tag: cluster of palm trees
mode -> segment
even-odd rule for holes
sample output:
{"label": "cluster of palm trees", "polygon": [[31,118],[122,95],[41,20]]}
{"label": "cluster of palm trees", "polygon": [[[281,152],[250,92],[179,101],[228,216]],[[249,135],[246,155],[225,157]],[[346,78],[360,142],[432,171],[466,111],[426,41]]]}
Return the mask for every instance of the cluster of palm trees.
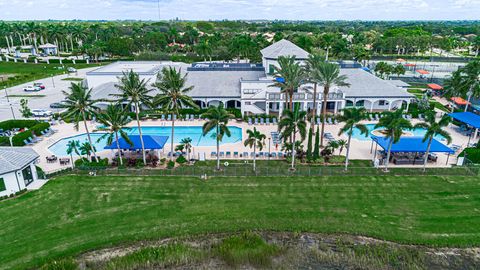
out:
{"label": "cluster of palm trees", "polygon": [[[466,99],[470,102],[471,99],[480,99],[480,60],[470,62],[464,67],[460,68],[456,71],[452,73],[452,76],[445,81],[445,87],[444,96],[449,97],[461,97]],[[468,111],[468,102],[465,107],[465,111]]]}
{"label": "cluster of palm trees", "polygon": [[[123,138],[127,143],[132,144],[127,133],[127,126],[131,120],[126,109],[132,108],[135,115],[142,150],[143,164],[147,164],[145,148],[140,119],[140,112],[142,107],[161,108],[166,111],[173,114],[171,133],[171,157],[173,161],[175,117],[184,107],[196,108],[197,106],[187,94],[193,87],[185,87],[187,74],[183,75],[181,70],[169,67],[163,69],[158,75],[156,81],[149,87],[148,81],[140,78],[134,71],[125,72],[116,85],[120,93],[112,95],[116,102],[108,106],[104,112],[99,109],[98,104],[101,100],[92,99],[91,89],[86,88],[82,83],[72,83],[69,91],[63,92],[66,97],[63,106],[66,110],[61,117],[73,122],[78,130],[79,122],[83,123],[88,139],[88,154],[92,152],[94,161],[99,162],[87,122],[94,117],[104,126],[103,131],[107,132],[99,140],[106,139],[109,146],[115,141],[119,152],[119,163],[123,166],[119,142],[119,138]],[[219,144],[224,136],[231,136],[227,125],[229,120],[233,117],[221,104],[217,107],[210,107],[203,117],[209,120],[203,126],[204,136],[213,130],[217,143],[217,151],[219,148]],[[181,148],[186,150],[188,156],[192,147],[190,138],[185,138],[180,142]],[[73,141],[69,147],[69,155],[81,148]],[[158,89],[158,95],[152,96],[153,86]],[[221,168],[218,160],[217,169]]]}

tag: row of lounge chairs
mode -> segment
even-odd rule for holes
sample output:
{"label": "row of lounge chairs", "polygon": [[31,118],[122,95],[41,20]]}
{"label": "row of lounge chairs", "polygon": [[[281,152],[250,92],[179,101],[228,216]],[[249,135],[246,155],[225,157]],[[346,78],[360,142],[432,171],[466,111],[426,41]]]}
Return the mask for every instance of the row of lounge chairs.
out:
{"label": "row of lounge chairs", "polygon": [[[328,117],[325,122],[327,123],[325,124],[333,125],[338,124],[337,118],[336,120],[334,117]],[[322,123],[322,119],[319,117],[316,118],[316,123],[317,125],[321,125]]]}
{"label": "row of lounge chairs", "polygon": [[[256,158],[268,158],[269,156],[272,158],[284,158],[286,155],[282,152],[269,152],[271,153],[265,152],[256,152],[258,153],[250,152],[251,153],[245,152],[241,153],[237,152],[233,152],[232,156],[232,152],[228,151],[226,152],[219,152],[219,157],[222,158],[252,158],[256,155]],[[217,152],[211,152],[210,156],[213,157],[211,158],[217,157]]]}
{"label": "row of lounge chairs", "polygon": [[333,135],[331,133],[327,132],[325,133],[324,134],[324,138],[325,138],[330,141],[335,141],[335,139]]}
{"label": "row of lounge chairs", "polygon": [[[34,134],[32,136],[28,138],[23,141],[25,145],[31,145],[38,142],[43,140],[43,138],[41,137],[39,137]],[[48,128],[50,129],[45,130],[41,132],[41,135],[45,137],[49,137],[55,133],[56,132],[55,130]]]}
{"label": "row of lounge chairs", "polygon": [[277,117],[276,119],[275,117],[270,120],[270,118],[248,118],[248,125],[253,125],[251,124],[258,125],[268,125],[272,124],[276,125],[277,123]]}

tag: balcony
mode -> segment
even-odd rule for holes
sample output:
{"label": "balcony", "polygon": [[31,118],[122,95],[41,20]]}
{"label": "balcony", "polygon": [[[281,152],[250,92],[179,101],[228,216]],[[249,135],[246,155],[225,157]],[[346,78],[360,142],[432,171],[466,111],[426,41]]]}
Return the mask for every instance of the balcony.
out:
{"label": "balcony", "polygon": [[[307,93],[294,93],[293,98],[294,101],[313,101],[313,94]],[[267,100],[270,101],[284,101],[285,99],[285,94],[279,93],[267,93]],[[338,92],[334,93],[329,93],[326,99],[330,101],[335,100],[341,100],[344,98],[344,94],[341,92]],[[317,98],[315,99],[320,101],[323,100],[323,93],[317,93]]]}

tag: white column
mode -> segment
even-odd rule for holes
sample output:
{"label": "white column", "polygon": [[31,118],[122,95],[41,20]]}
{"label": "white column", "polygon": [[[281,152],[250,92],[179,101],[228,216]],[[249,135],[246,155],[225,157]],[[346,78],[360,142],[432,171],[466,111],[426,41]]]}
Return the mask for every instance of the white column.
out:
{"label": "white column", "polygon": [[284,103],[281,101],[279,103],[279,116],[281,116],[283,112]]}
{"label": "white column", "polygon": [[269,115],[270,103],[268,102],[266,102],[266,105],[265,110],[267,115]]}
{"label": "white column", "polygon": [[408,112],[410,102],[408,99],[407,102],[406,111]]}
{"label": "white column", "polygon": [[478,139],[477,138],[477,134],[479,129],[477,128],[476,127],[473,139],[474,140]]}
{"label": "white column", "polygon": [[337,109],[338,105],[338,103],[336,100],[334,103],[334,114],[337,114],[338,108]]}
{"label": "white column", "polygon": [[372,102],[371,100],[370,103],[371,101],[370,112],[373,112],[373,109],[375,101]]}

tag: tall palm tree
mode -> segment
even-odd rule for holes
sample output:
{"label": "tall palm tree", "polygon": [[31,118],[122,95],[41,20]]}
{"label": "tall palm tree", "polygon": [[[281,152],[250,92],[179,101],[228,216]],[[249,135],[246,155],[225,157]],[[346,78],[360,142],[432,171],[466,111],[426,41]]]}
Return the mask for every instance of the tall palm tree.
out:
{"label": "tall palm tree", "polygon": [[320,62],[317,68],[316,75],[316,80],[319,85],[323,86],[323,91],[322,114],[323,118],[321,130],[320,142],[320,146],[323,147],[324,132],[326,119],[328,94],[329,94],[331,87],[336,86],[342,86],[349,87],[350,85],[347,81],[347,75],[340,75],[340,70],[338,65],[332,63],[324,62]]}
{"label": "tall palm tree", "polygon": [[86,141],[82,143],[78,149],[79,149],[81,154],[86,156],[89,157],[91,156],[91,153],[95,153],[96,151],[96,147],[94,145],[87,141]]}
{"label": "tall palm tree", "polygon": [[[99,109],[95,104],[99,101],[92,99],[91,93],[92,89],[89,89],[81,83],[71,83],[70,92],[62,91],[65,96],[65,100],[62,107],[67,110],[62,114],[62,118],[72,120],[75,124],[75,129],[78,130],[80,121],[83,121],[84,125],[90,145],[93,145],[87,123],[87,118],[96,114]],[[95,159],[98,163],[98,158],[94,149],[93,154]]]}
{"label": "tall palm tree", "polygon": [[368,115],[365,108],[358,108],[354,107],[352,108],[348,108],[343,110],[343,114],[339,116],[339,121],[346,124],[341,128],[339,132],[339,136],[343,134],[347,134],[348,138],[346,146],[346,151],[345,170],[348,170],[351,138],[353,134],[353,130],[356,128],[363,134],[368,137],[368,129],[366,125],[359,123],[362,121],[368,119]]}
{"label": "tall palm tree", "polygon": [[113,94],[112,96],[118,97],[120,102],[127,102],[128,107],[134,106],[135,110],[137,125],[142,149],[143,161],[146,166],[146,158],[144,142],[142,134],[141,126],[139,116],[140,111],[140,107],[142,104],[147,105],[151,104],[151,96],[149,95],[154,89],[147,89],[148,80],[140,79],[139,75],[131,70],[126,73],[124,72],[122,77],[119,78],[119,83],[114,85],[120,90],[120,94]]}
{"label": "tall palm tree", "polygon": [[187,74],[183,76],[181,74],[181,70],[178,71],[172,67],[163,68],[161,73],[158,73],[156,82],[152,85],[161,92],[155,97],[154,103],[159,105],[170,113],[175,114],[172,117],[171,140],[171,160],[173,160],[174,146],[175,115],[179,115],[180,109],[187,107],[197,108],[198,107],[190,96],[186,94],[193,89],[193,86],[185,87]]}
{"label": "tall palm tree", "polygon": [[399,109],[395,111],[388,111],[384,113],[384,115],[375,126],[375,128],[384,128],[383,132],[388,140],[389,138],[389,143],[387,151],[387,156],[385,164],[385,169],[387,172],[390,157],[391,153],[391,148],[393,144],[398,142],[403,134],[403,130],[412,129],[412,126],[410,122],[402,117],[403,109]]}
{"label": "tall palm tree", "polygon": [[71,165],[73,170],[74,166],[73,153],[74,153],[79,156],[80,156],[79,150],[80,144],[78,140],[70,140],[72,141],[68,141],[67,146],[66,152],[69,156],[70,154],[71,161]]}
{"label": "tall palm tree", "polygon": [[434,111],[430,111],[425,114],[425,121],[421,123],[417,123],[413,128],[422,128],[426,130],[426,132],[424,136],[423,141],[424,142],[428,140],[428,144],[424,159],[424,166],[423,170],[426,171],[426,165],[428,161],[428,157],[430,150],[431,144],[435,136],[439,135],[445,138],[450,145],[452,139],[449,133],[445,129],[451,121],[451,117],[445,114],[437,123]]}
{"label": "tall palm tree", "polygon": [[246,131],[248,136],[248,138],[244,141],[244,145],[247,146],[251,148],[253,147],[254,154],[253,161],[253,169],[255,172],[256,168],[256,153],[257,147],[260,151],[262,150],[264,145],[264,141],[266,137],[265,134],[264,134],[259,131],[254,127],[253,131],[249,129]]}
{"label": "tall palm tree", "polygon": [[306,71],[308,78],[308,79],[312,84],[313,82],[313,104],[312,117],[313,121],[311,121],[311,128],[313,134],[315,130],[315,118],[317,114],[317,106],[316,102],[317,94],[317,86],[320,80],[318,75],[319,65],[323,62],[323,58],[318,54],[310,54],[309,57],[306,62]]}
{"label": "tall palm tree", "polygon": [[112,145],[114,138],[116,143],[119,156],[119,164],[123,166],[123,159],[122,161],[121,151],[119,143],[119,135],[129,144],[133,147],[133,144],[125,131],[130,129],[125,127],[130,121],[124,109],[122,109],[121,105],[109,105],[106,110],[98,115],[98,121],[106,127],[102,130],[109,132],[99,138],[98,141],[102,140],[107,138],[107,145]]}
{"label": "tall palm tree", "polygon": [[216,169],[220,171],[219,144],[222,140],[224,135],[230,138],[231,133],[227,125],[229,120],[229,119],[233,118],[233,115],[229,114],[224,108],[222,104],[217,107],[211,106],[201,117],[208,119],[204,124],[202,128],[203,132],[203,136],[207,135],[207,133],[213,130],[216,132],[212,135],[216,138],[217,158],[217,162]]}
{"label": "tall palm tree", "polygon": [[302,85],[305,80],[305,71],[303,67],[297,62],[294,56],[279,56],[278,61],[279,67],[274,66],[274,82],[271,86],[280,88],[281,92],[285,94],[286,100],[287,103],[287,96],[289,99],[289,109],[293,111],[293,93]]}
{"label": "tall palm tree", "polygon": [[[304,141],[306,136],[306,122],[305,118],[306,116],[306,112],[300,110],[300,105],[296,104],[293,110],[284,110],[283,114],[279,122],[278,127],[280,132],[282,133],[283,137],[287,137],[293,136],[293,146],[296,142],[296,133],[299,133],[301,138],[300,142]],[[295,170],[295,147],[292,147],[292,155],[291,170]]]}

